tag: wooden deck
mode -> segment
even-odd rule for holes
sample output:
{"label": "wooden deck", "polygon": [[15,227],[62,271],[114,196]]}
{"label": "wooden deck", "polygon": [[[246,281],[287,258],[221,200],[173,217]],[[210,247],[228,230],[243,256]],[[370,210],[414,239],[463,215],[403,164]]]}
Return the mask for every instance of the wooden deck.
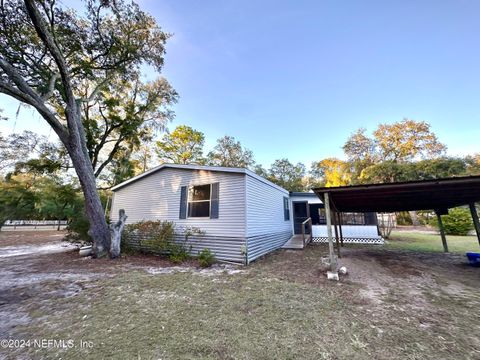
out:
{"label": "wooden deck", "polygon": [[298,235],[293,235],[282,247],[282,248],[287,249],[304,249],[304,248],[311,240],[311,235],[306,235],[306,239],[304,247],[303,240],[303,235],[301,234],[296,234]]}

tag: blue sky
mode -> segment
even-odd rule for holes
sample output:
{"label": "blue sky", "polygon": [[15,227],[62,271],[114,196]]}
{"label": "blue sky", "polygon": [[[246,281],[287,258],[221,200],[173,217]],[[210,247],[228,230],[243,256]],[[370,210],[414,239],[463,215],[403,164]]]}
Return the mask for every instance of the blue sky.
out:
{"label": "blue sky", "polygon": [[[456,0],[428,1],[348,1],[249,1],[214,1],[142,0],[141,7],[154,15],[163,29],[174,34],[167,45],[166,65],[163,73],[180,94],[180,102],[175,106],[176,118],[170,128],[184,123],[204,132],[207,139],[206,148],[213,146],[217,138],[227,134],[235,137],[254,152],[257,161],[267,166],[276,159],[286,157],[295,162],[300,161],[308,165],[313,161],[332,156],[343,157],[341,147],[349,135],[360,126],[372,132],[379,123],[398,121],[405,117],[429,122],[441,141],[447,144],[450,155],[463,155],[480,151],[480,26],[480,2]],[[25,126],[40,130],[47,127],[28,110],[22,110],[16,124],[17,131]],[[1,96],[0,105],[9,114],[15,113],[16,106]],[[11,121],[2,125],[2,130],[14,126]]]}

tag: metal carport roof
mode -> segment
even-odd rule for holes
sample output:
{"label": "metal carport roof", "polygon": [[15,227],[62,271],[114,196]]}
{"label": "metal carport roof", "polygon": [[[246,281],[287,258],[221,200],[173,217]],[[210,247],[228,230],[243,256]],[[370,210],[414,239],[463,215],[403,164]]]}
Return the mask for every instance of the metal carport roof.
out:
{"label": "metal carport roof", "polygon": [[420,210],[437,210],[442,213],[446,213],[446,209],[464,205],[468,205],[480,201],[480,176],[459,177],[430,180],[377,184],[316,188],[312,190],[324,201],[324,193],[329,193],[330,201],[335,211],[340,212],[390,212]]}
{"label": "metal carport roof", "polygon": [[[449,178],[381,184],[373,184],[349,186],[317,188],[313,190],[326,205],[326,209],[331,207],[334,212],[333,221],[336,217],[335,213],[350,212],[390,212],[424,210],[435,210],[439,224],[440,233],[445,253],[449,251],[441,217],[440,215],[447,214],[449,208],[465,205],[469,205],[475,230],[480,245],[480,223],[474,202],[480,202],[480,176],[468,176]],[[327,224],[331,222],[329,213],[327,209]],[[337,248],[339,252],[338,241],[338,236],[336,233]],[[331,232],[328,239],[331,243]],[[332,248],[330,257],[333,259]]]}

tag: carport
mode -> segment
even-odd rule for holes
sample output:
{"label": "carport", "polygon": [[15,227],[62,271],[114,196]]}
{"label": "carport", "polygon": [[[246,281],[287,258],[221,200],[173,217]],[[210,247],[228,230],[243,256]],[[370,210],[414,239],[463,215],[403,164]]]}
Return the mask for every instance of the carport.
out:
{"label": "carport", "polygon": [[475,203],[480,201],[480,176],[461,177],[416,181],[400,182],[384,184],[374,184],[334,187],[316,188],[312,189],[325,204],[329,242],[330,259],[333,268],[334,263],[332,222],[334,226],[337,251],[340,256],[340,245],[342,241],[341,220],[341,214],[345,212],[368,212],[387,213],[405,211],[434,210],[438,218],[440,234],[445,252],[448,252],[448,246],[442,222],[441,215],[448,214],[448,209],[465,205],[469,206],[478,240],[480,245],[480,227],[478,214],[475,207]]}

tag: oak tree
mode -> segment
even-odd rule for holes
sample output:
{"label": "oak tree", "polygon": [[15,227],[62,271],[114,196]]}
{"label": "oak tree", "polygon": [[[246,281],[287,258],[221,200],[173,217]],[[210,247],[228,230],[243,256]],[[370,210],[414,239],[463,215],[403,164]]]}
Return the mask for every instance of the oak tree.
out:
{"label": "oak tree", "polygon": [[253,167],[255,163],[252,151],[242,147],[241,143],[231,136],[225,136],[219,139],[218,139],[216,144],[212,151],[207,154],[207,160],[208,164],[214,166],[233,167],[248,168]]}
{"label": "oak tree", "polygon": [[306,174],[306,169],[304,164],[300,163],[295,164],[291,163],[288,159],[285,158],[274,161],[268,172],[268,179],[278,185],[290,191],[304,191],[304,186],[303,179]]}
{"label": "oak tree", "polygon": [[[125,79],[132,79],[144,64],[159,72],[163,65],[166,40],[168,36],[156,23],[153,17],[140,10],[137,4],[120,1],[100,1],[88,0],[83,15],[58,4],[53,0],[12,0],[0,3],[0,92],[36,109],[56,133],[69,155],[84,193],[86,214],[90,224],[90,234],[94,241],[94,251],[97,257],[105,255],[110,246],[110,235],[97,189],[94,169],[90,156],[82,112],[83,105],[94,100],[101,91],[121,75]],[[89,92],[83,92],[87,83]]]}
{"label": "oak tree", "polygon": [[348,185],[350,182],[350,175],[348,171],[348,165],[346,162],[336,158],[327,158],[317,162],[313,162],[311,168],[310,173],[315,180],[320,184],[327,187],[340,186]]}
{"label": "oak tree", "polygon": [[171,132],[167,132],[162,138],[162,139],[156,142],[156,150],[158,158],[161,163],[190,164],[204,164],[205,160],[203,157],[203,149],[205,138],[203,133],[185,125],[179,125]]}

